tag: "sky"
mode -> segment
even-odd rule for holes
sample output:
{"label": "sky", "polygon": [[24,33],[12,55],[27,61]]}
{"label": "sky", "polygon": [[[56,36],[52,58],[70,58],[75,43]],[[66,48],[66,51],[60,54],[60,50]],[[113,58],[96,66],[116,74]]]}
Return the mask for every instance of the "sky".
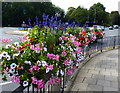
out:
{"label": "sky", "polygon": [[[110,13],[112,11],[118,11],[118,2],[120,2],[120,0],[51,0],[51,1],[54,5],[58,6],[63,9],[65,10],[65,13],[67,11],[68,7],[72,7],[70,6],[77,8],[79,5],[83,7],[88,9],[94,4],[99,2],[103,4],[106,8],[106,11]],[[120,9],[120,6],[119,7]]]}

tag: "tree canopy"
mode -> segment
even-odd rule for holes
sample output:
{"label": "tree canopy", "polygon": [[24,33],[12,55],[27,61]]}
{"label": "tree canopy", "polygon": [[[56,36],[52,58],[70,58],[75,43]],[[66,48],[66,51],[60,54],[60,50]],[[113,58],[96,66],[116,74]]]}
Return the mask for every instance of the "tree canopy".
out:
{"label": "tree canopy", "polygon": [[59,14],[58,18],[63,18],[64,16],[64,10],[58,7],[57,7],[50,2],[38,2],[40,3],[36,2],[3,2],[2,5],[2,18],[3,16],[2,20],[3,26],[20,26],[24,20],[25,21],[27,22],[29,17],[30,18],[33,19],[30,21],[34,22],[35,21],[35,17],[38,16],[40,22],[42,19],[42,14],[44,13],[50,16],[55,16],[56,12],[57,13]]}

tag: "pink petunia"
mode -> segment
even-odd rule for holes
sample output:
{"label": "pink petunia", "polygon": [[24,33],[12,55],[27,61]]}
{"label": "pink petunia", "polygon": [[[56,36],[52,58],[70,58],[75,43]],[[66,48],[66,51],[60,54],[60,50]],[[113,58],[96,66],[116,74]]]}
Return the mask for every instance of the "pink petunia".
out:
{"label": "pink petunia", "polygon": [[59,55],[55,55],[54,59],[57,61],[59,61]]}
{"label": "pink petunia", "polygon": [[35,49],[35,46],[34,45],[30,45],[30,49],[33,50]]}
{"label": "pink petunia", "polygon": [[80,52],[82,49],[82,47],[78,47],[78,50],[77,48],[76,53],[80,53]]}
{"label": "pink petunia", "polygon": [[23,39],[26,40],[27,40],[27,35],[23,35]]}
{"label": "pink petunia", "polygon": [[15,83],[19,83],[20,81],[20,77],[18,76],[10,76],[10,80]]}
{"label": "pink petunia", "polygon": [[61,55],[63,57],[67,55],[67,54],[64,50]]}
{"label": "pink petunia", "polygon": [[34,77],[31,77],[33,85],[34,84],[38,84],[38,80]]}
{"label": "pink petunia", "polygon": [[70,36],[70,39],[75,39],[77,37],[73,36]]}
{"label": "pink petunia", "polygon": [[49,82],[48,80],[48,85],[54,84],[52,83],[55,81],[54,78],[50,78]]}
{"label": "pink petunia", "polygon": [[49,54],[48,52],[47,57],[50,59],[52,59],[54,55],[53,54]]}
{"label": "pink petunia", "polygon": [[60,81],[59,77],[58,79],[57,77],[55,80],[56,83],[59,83]]}
{"label": "pink petunia", "polygon": [[67,38],[64,36],[61,37],[62,40],[66,40]]}
{"label": "pink petunia", "polygon": [[51,70],[53,69],[53,65],[49,65],[47,68]]}
{"label": "pink petunia", "polygon": [[76,41],[73,42],[73,43],[75,47],[79,47],[77,46],[81,45],[81,43]]}
{"label": "pink petunia", "polygon": [[38,80],[38,84],[36,85],[38,85],[38,89],[45,87],[44,86],[44,82],[42,80]]}
{"label": "pink petunia", "polygon": [[4,43],[8,43],[10,40],[7,38],[3,38],[5,39],[2,39],[3,44]]}
{"label": "pink petunia", "polygon": [[70,75],[72,74],[72,69],[68,69],[67,74]]}
{"label": "pink petunia", "polygon": [[65,65],[69,65],[68,64],[70,60],[67,58],[64,62],[63,64]]}
{"label": "pink petunia", "polygon": [[33,68],[32,67],[28,70],[32,73],[33,72]]}

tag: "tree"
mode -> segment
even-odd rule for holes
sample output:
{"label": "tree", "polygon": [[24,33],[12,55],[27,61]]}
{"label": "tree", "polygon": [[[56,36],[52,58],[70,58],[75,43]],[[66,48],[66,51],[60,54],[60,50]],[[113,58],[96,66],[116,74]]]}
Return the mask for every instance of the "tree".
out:
{"label": "tree", "polygon": [[119,25],[120,16],[118,12],[119,11],[112,11],[110,14],[110,23],[111,21],[113,25]]}
{"label": "tree", "polygon": [[75,9],[74,7],[69,7],[66,14],[65,18],[68,20],[72,20],[70,18],[70,16]]}
{"label": "tree", "polygon": [[107,22],[107,20],[106,20],[108,16],[108,14],[105,10],[105,8],[103,4],[99,3],[95,4],[94,5],[90,7],[89,12],[90,23],[100,24],[104,24],[102,23]]}
{"label": "tree", "polygon": [[79,22],[82,24],[85,24],[88,19],[88,10],[79,6],[76,8],[76,9],[72,7],[68,8],[67,14],[66,14],[70,20],[74,21]]}
{"label": "tree", "polygon": [[79,6],[78,8],[74,10],[70,16],[70,18],[74,20],[74,21],[78,21],[83,24],[85,24],[85,23],[88,19],[88,13],[87,9],[82,8]]}
{"label": "tree", "polygon": [[57,7],[50,2],[38,2],[40,3],[36,2],[3,2],[2,5],[2,18],[3,16],[2,20],[3,26],[21,26],[22,22],[25,21],[28,25],[28,20],[30,17],[33,24],[35,21],[35,17],[38,16],[40,22],[41,20],[42,22],[42,15],[44,12],[47,16],[48,14],[50,18],[50,16],[55,16],[56,12],[57,13],[59,14],[59,18],[61,18],[61,20],[64,16],[64,10],[58,7]]}

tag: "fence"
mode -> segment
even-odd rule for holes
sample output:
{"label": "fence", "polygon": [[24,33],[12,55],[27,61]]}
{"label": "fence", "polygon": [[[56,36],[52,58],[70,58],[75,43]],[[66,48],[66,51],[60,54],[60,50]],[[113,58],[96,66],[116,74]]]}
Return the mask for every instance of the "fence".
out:
{"label": "fence", "polygon": [[[117,47],[119,47],[120,43],[120,36],[115,36],[111,37],[105,37],[101,39],[98,39],[97,42],[92,43],[90,44],[82,50],[84,58],[85,59],[89,57],[90,59],[91,55],[92,55],[98,52],[103,52],[105,50],[113,49]],[[66,74],[63,74],[65,75],[61,78],[61,82],[60,83],[56,85],[57,84],[48,85],[48,84],[46,81],[45,88],[35,91],[37,90],[35,90],[33,85],[29,87],[26,87],[20,86],[11,93],[23,93],[25,92],[30,93],[28,92],[37,93],[43,93],[48,92],[48,93],[52,92],[56,92],[57,90],[57,93],[63,93],[64,91],[65,86],[66,86],[69,79],[70,79],[71,75],[70,76]],[[66,73],[66,70],[65,71]]]}

